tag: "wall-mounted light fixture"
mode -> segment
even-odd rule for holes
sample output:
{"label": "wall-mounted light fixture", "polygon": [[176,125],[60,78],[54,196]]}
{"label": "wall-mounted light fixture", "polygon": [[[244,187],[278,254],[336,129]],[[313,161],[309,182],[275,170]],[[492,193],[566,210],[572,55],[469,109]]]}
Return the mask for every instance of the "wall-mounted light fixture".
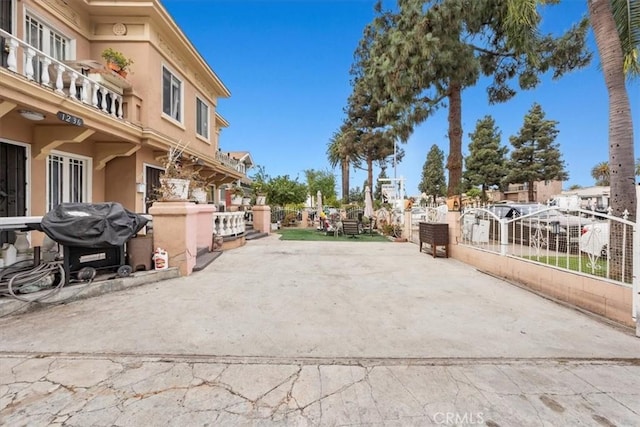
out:
{"label": "wall-mounted light fixture", "polygon": [[146,187],[145,183],[136,183],[136,189],[137,193],[145,193],[146,189]]}
{"label": "wall-mounted light fixture", "polygon": [[25,118],[29,120],[36,121],[40,121],[44,119],[45,115],[41,113],[33,111],[27,110],[20,110],[19,113]]}

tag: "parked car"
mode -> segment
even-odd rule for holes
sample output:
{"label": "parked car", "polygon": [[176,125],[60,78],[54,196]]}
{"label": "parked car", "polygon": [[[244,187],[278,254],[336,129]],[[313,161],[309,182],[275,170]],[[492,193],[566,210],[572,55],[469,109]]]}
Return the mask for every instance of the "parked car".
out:
{"label": "parked car", "polygon": [[582,230],[579,242],[580,250],[582,252],[597,257],[607,258],[610,229],[609,222],[593,222],[595,223],[585,225]]}
{"label": "parked car", "polygon": [[[575,253],[579,251],[582,229],[586,224],[590,224],[594,221],[578,216],[564,213],[557,210],[549,210],[546,205],[526,203],[500,203],[490,206],[488,209],[502,219],[514,220],[508,225],[509,242],[529,246],[536,246],[558,251]],[[489,232],[497,239],[497,229],[494,225]]]}

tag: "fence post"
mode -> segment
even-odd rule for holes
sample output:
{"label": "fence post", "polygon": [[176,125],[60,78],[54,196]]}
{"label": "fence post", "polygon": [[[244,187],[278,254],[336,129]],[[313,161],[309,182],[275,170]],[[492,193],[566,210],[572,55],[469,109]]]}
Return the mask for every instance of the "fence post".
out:
{"label": "fence post", "polygon": [[503,257],[507,255],[507,248],[509,243],[508,234],[508,225],[506,221],[506,219],[500,219],[500,253]]}
{"label": "fence post", "polygon": [[640,185],[636,185],[636,213],[635,222],[633,228],[632,253],[632,290],[633,294],[632,301],[633,308],[632,314],[636,324],[636,336],[640,338],[640,229],[639,225],[640,211]]}

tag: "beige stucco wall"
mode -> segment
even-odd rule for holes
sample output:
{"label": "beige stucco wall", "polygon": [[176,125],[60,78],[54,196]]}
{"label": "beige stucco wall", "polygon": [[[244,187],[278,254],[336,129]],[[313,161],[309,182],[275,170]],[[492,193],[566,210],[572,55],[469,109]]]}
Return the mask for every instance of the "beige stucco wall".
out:
{"label": "beige stucco wall", "polygon": [[634,327],[635,323],[632,318],[632,288],[574,273],[518,259],[457,244],[460,233],[460,212],[449,212],[447,218],[450,237],[449,256],[471,265],[487,273],[515,282],[542,294],[602,316],[624,325]]}

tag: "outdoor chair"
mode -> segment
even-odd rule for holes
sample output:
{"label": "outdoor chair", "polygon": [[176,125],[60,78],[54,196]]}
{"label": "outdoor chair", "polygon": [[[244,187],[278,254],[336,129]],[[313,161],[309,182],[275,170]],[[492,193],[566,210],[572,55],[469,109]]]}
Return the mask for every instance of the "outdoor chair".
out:
{"label": "outdoor chair", "polygon": [[343,233],[345,236],[349,236],[351,237],[356,238],[359,233],[359,224],[357,220],[353,219],[344,219],[342,222],[342,227]]}

